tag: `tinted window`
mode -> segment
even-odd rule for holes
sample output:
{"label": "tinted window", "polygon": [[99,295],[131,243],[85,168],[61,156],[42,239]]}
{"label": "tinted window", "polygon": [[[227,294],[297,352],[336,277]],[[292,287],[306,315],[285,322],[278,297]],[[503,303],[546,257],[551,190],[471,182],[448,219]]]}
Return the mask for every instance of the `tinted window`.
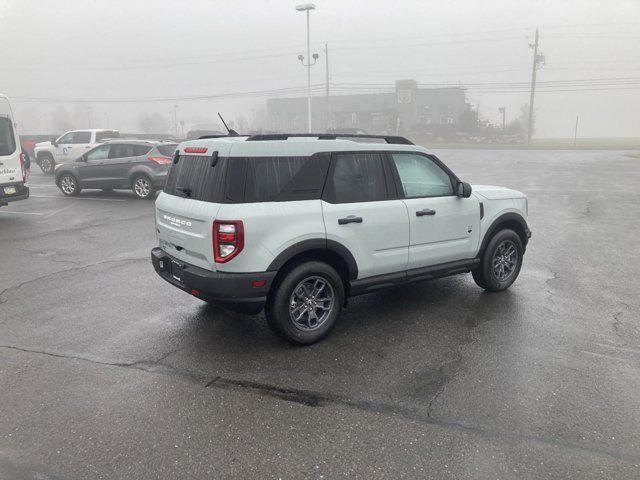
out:
{"label": "tinted window", "polygon": [[335,164],[332,177],[327,185],[327,198],[337,203],[349,203],[384,200],[389,198],[384,174],[382,154],[377,153],[351,153],[335,155]]}
{"label": "tinted window", "polygon": [[133,149],[133,155],[136,156],[141,156],[145,155],[150,152],[153,147],[152,146],[142,145],[135,145]]}
{"label": "tinted window", "polygon": [[90,161],[95,161],[102,160],[108,158],[109,150],[109,145],[103,145],[92,150],[87,153],[87,161],[92,162]]}
{"label": "tinted window", "polygon": [[158,151],[163,155],[169,157],[173,157],[177,144],[164,144],[166,145],[161,145],[157,147]]}
{"label": "tinted window", "polygon": [[135,149],[136,146],[131,144],[111,144],[110,147],[109,158],[123,158],[136,156]]}
{"label": "tinted window", "polygon": [[78,144],[90,143],[91,141],[91,133],[89,132],[75,132],[71,143]]}
{"label": "tinted window", "polygon": [[203,201],[216,202],[220,201],[222,186],[221,172],[224,168],[222,162],[218,161],[213,167],[212,156],[197,156],[183,155],[178,158],[178,162],[172,165],[168,175],[164,192],[169,194]]}
{"label": "tinted window", "polygon": [[10,118],[6,117],[0,117],[0,155],[8,155],[13,153],[16,149],[16,145],[14,137]]}
{"label": "tinted window", "polygon": [[453,187],[450,175],[431,159],[425,156],[413,154],[406,154],[394,153],[392,156],[400,177],[404,193],[407,198],[416,197],[444,196],[453,195]]}
{"label": "tinted window", "polygon": [[119,138],[119,132],[115,131],[106,131],[102,132],[96,132],[96,142],[100,142],[110,138]]}
{"label": "tinted window", "polygon": [[285,201],[315,199],[320,198],[329,161],[328,155],[315,155],[311,157],[270,157],[248,158],[248,163],[245,194],[245,202]]}

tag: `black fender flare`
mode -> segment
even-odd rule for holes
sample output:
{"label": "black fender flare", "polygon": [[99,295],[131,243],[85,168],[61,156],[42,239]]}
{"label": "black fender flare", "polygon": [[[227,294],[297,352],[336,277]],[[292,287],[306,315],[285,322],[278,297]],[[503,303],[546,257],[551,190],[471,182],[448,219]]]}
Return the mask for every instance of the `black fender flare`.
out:
{"label": "black fender flare", "polygon": [[283,265],[296,256],[307,251],[320,250],[325,250],[330,251],[340,256],[347,266],[349,279],[354,281],[358,275],[358,267],[355,259],[349,250],[343,245],[336,241],[328,239],[319,238],[303,240],[287,248],[277,256],[268,266],[267,271],[278,271]]}
{"label": "black fender flare", "polygon": [[521,226],[525,234],[523,240],[523,245],[526,249],[529,233],[529,228],[525,219],[520,214],[513,212],[509,212],[498,216],[491,224],[484,236],[479,251],[478,256],[481,257],[488,243],[500,224],[501,224],[507,221],[515,221]]}

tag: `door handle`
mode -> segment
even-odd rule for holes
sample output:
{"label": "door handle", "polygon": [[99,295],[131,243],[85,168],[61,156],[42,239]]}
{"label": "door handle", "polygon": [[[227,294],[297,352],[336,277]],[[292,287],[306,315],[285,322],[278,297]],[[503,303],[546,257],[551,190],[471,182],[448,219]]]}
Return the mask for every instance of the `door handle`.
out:
{"label": "door handle", "polygon": [[432,209],[426,208],[425,209],[418,211],[416,211],[416,216],[420,217],[421,216],[432,216],[436,214],[436,211]]}
{"label": "door handle", "polygon": [[363,221],[362,217],[355,216],[353,215],[346,216],[348,217],[338,219],[338,221],[339,225],[343,225],[351,223],[362,223]]}

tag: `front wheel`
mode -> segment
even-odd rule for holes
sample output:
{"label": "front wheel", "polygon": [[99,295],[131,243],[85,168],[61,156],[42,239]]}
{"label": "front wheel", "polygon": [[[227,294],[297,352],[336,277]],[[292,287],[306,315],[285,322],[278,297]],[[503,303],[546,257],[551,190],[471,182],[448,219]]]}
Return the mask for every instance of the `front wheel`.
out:
{"label": "front wheel", "polygon": [[133,179],[132,185],[132,189],[134,193],[138,198],[143,199],[149,199],[153,197],[155,190],[151,181],[146,175],[139,175]]}
{"label": "front wheel", "polygon": [[339,315],[344,301],[344,287],[341,279],[337,272],[332,267],[325,263],[317,261],[303,263],[293,268],[278,285],[276,290],[267,303],[265,312],[269,326],[279,336],[296,345],[307,345],[317,342],[326,336],[334,326]]}
{"label": "front wheel", "polygon": [[519,236],[515,231],[508,229],[504,229],[496,233],[489,242],[482,256],[481,262],[478,266],[472,273],[475,283],[486,290],[495,292],[504,290],[510,287],[518,276],[522,265],[524,250],[522,242]]}
{"label": "front wheel", "polygon": [[60,177],[58,181],[58,185],[63,194],[67,196],[76,196],[80,194],[81,188],[76,178],[73,175],[65,174]]}
{"label": "front wheel", "polygon": [[50,175],[54,173],[55,162],[54,161],[52,157],[48,155],[43,155],[39,160],[39,165],[42,171],[45,175]]}

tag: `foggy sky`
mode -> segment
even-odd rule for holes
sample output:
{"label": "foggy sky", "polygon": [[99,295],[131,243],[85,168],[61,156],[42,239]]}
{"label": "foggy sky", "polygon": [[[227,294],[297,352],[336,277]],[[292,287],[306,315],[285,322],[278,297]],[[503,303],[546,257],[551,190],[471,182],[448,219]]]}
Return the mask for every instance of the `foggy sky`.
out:
{"label": "foggy sky", "polygon": [[[144,112],[159,113],[173,123],[173,105],[178,104],[178,118],[190,123],[216,123],[216,112],[221,111],[231,120],[242,114],[250,124],[265,106],[265,97],[125,103],[27,102],[25,98],[81,99],[133,99],[261,91],[306,85],[306,73],[296,56],[305,52],[305,16],[294,9],[297,1],[275,0],[214,1],[207,0],[0,0],[0,91],[12,97],[22,133],[51,133],[51,112],[62,104],[82,122],[89,104],[93,127],[117,128],[123,131],[139,131],[139,116]],[[482,84],[530,82],[532,53],[529,47],[536,26],[540,26],[540,51],[546,56],[546,64],[538,73],[539,82],[601,78],[640,78],[640,1],[548,1],[488,0],[480,1],[356,0],[314,0],[317,8],[311,15],[312,51],[321,54],[318,64],[312,68],[312,84],[325,83],[324,42],[329,44],[331,81],[354,93],[365,84],[390,85],[397,79],[413,78],[421,83]],[[579,137],[640,136],[640,88],[605,91],[540,92],[536,97],[537,137],[572,137],[576,114],[580,117]],[[529,101],[528,87],[519,92],[488,92],[486,87],[468,88],[469,101],[480,109],[480,117],[500,123],[499,106],[507,107],[507,121],[517,117],[521,105]]]}

